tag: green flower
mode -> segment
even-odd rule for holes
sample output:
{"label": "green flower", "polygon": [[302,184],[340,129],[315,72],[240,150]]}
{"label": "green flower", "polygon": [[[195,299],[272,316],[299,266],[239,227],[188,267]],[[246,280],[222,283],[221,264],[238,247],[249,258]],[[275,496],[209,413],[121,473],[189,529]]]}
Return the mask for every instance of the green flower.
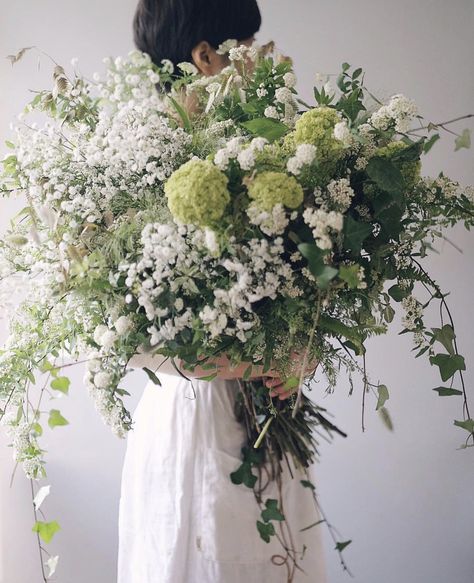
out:
{"label": "green flower", "polygon": [[[399,161],[395,159],[393,162],[399,168],[405,183],[407,191],[411,189],[419,182],[421,171],[421,160],[413,160]],[[373,155],[385,158],[390,159],[408,147],[408,144],[401,141],[393,141],[383,147],[378,148]]]}
{"label": "green flower", "polygon": [[303,202],[304,194],[303,189],[294,177],[288,175],[280,172],[266,171],[257,175],[248,186],[248,191],[249,195],[262,210],[271,211],[276,204],[280,203],[287,207],[292,209],[296,208]]}
{"label": "green flower", "polygon": [[173,216],[181,222],[187,224],[191,223],[200,226],[210,226],[222,218],[226,207],[230,200],[230,194],[227,187],[228,181],[227,176],[208,160],[190,160],[173,173],[166,183],[164,188],[168,202],[168,206]]}

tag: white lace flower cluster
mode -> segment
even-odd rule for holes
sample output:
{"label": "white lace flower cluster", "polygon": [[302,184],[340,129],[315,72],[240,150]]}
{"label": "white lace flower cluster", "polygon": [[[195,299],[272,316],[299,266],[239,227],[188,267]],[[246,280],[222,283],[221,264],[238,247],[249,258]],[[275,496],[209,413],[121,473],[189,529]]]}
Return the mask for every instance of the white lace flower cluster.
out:
{"label": "white lace flower cluster", "polygon": [[[122,270],[126,272],[126,284],[130,291],[130,296],[135,297],[144,310],[148,319],[154,323],[148,328],[153,346],[173,339],[185,328],[192,329],[197,315],[211,340],[222,333],[236,337],[243,342],[247,341],[245,333],[259,322],[252,304],[266,298],[276,298],[281,290],[293,285],[292,268],[283,259],[284,248],[282,237],[277,237],[272,241],[254,238],[239,246],[238,258],[233,255],[217,256],[209,255],[206,239],[210,238],[207,233],[188,224],[146,224],[142,234],[142,257],[138,262],[122,266]],[[184,309],[183,294],[187,296],[187,305]],[[170,303],[170,296],[176,298]]]}
{"label": "white lace flower cluster", "polygon": [[246,145],[244,137],[238,136],[230,139],[226,142],[224,146],[219,149],[214,156],[214,162],[219,169],[223,171],[227,170],[231,160],[236,160],[242,170],[247,171],[252,170],[256,162],[256,154],[262,151],[264,147],[268,142],[265,138],[259,137],[252,139],[250,143]]}
{"label": "white lace flower cluster", "polygon": [[355,193],[350,184],[349,178],[341,178],[339,179],[334,179],[329,182],[326,188],[327,193],[326,198],[328,205],[338,211],[345,212],[350,206]]}
{"label": "white lace flower cluster", "polygon": [[334,210],[328,211],[322,208],[316,208],[307,207],[303,213],[303,218],[305,222],[312,230],[316,245],[323,250],[333,249],[333,238],[332,233],[336,234],[341,232],[343,227],[343,214]]}
{"label": "white lace flower cluster", "polygon": [[402,324],[409,330],[414,330],[417,328],[417,324],[416,320],[422,317],[423,311],[422,305],[414,296],[410,295],[402,299],[401,303],[405,313],[404,317],[402,319]]}
{"label": "white lace flower cluster", "polygon": [[74,228],[84,221],[91,223],[102,221],[105,213],[110,212],[116,197],[136,201],[159,188],[161,184],[186,158],[191,138],[182,128],[171,128],[164,114],[165,106],[155,87],[156,77],[148,57],[133,51],[127,59],[118,58],[110,62],[105,83],[97,83],[101,105],[94,119],[59,128],[59,122],[47,122],[41,129],[34,125],[17,128],[17,152],[20,189],[26,191],[33,202],[55,209],[67,218],[68,225]]}
{"label": "white lace flower cluster", "polygon": [[381,106],[378,110],[373,113],[369,119],[369,123],[375,128],[383,131],[387,130],[393,125],[396,131],[403,133],[408,131],[412,120],[418,113],[418,108],[415,102],[401,94],[396,94],[391,97],[388,104]]}

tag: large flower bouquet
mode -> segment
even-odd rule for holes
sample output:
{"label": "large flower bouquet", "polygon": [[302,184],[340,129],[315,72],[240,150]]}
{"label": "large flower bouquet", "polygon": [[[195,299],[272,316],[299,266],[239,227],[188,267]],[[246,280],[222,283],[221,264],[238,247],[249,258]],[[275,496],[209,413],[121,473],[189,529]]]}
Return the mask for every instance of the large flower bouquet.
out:
{"label": "large flower bouquet", "polygon": [[[445,295],[423,266],[423,260],[444,228],[463,221],[467,229],[474,224],[474,191],[441,173],[435,178],[421,176],[421,158],[435,143],[446,124],[424,123],[415,103],[399,93],[382,103],[365,88],[363,71],[344,64],[335,86],[322,77],[314,89],[315,104],[307,105],[298,98],[291,61],[275,52],[273,46],[247,47],[230,40],[218,49],[229,56],[229,65],[216,77],[201,77],[191,63],[154,65],[146,54],[134,51],[125,59],[106,60],[106,75],[89,80],[55,65],[53,90],[37,92],[21,119],[11,153],[3,160],[2,192],[26,195],[27,205],[18,213],[0,244],[1,299],[24,298],[10,306],[10,335],[0,354],[0,414],[13,443],[14,457],[31,480],[46,478],[44,452],[39,443],[45,421],[52,428],[69,423],[56,407],[44,412],[44,394],[53,397],[70,389],[63,356],[86,363],[85,382],[103,419],[120,438],[133,427],[124,399],[129,394],[120,386],[137,352],[174,361],[177,372],[204,370],[203,380],[212,380],[219,372],[217,362],[223,355],[233,367],[247,362],[235,408],[249,438],[242,450],[242,462],[229,479],[253,489],[262,514],[256,525],[264,542],[276,537],[283,545],[290,581],[304,549],[293,549],[280,499],[264,498],[266,482],[280,479],[285,464],[318,501],[307,470],[317,454],[318,436],[346,435],[329,420],[329,414],[308,396],[315,361],[332,391],[341,369],[363,384],[363,413],[367,393],[390,429],[392,424],[385,404],[390,395],[386,385],[371,382],[365,366],[365,340],[386,332],[398,306],[403,312],[403,331],[412,334],[417,356],[426,354],[446,385],[435,389],[442,396],[460,398],[460,418],[453,422],[467,433],[466,448],[474,435],[462,373],[466,365],[459,351]],[[424,309],[437,300],[448,317],[438,328],[425,325]],[[57,521],[36,521],[33,528],[47,544],[59,528]],[[286,380],[283,391],[270,392],[263,379],[272,368]],[[470,146],[468,129],[456,137],[456,149]],[[35,513],[50,489],[44,485],[34,499]],[[161,384],[155,368],[144,367],[152,382]],[[351,541],[337,541],[326,519],[339,553]],[[50,555],[47,564],[51,577],[58,559]],[[428,298],[420,300],[414,294],[418,283]],[[452,386],[458,372],[462,389]]]}

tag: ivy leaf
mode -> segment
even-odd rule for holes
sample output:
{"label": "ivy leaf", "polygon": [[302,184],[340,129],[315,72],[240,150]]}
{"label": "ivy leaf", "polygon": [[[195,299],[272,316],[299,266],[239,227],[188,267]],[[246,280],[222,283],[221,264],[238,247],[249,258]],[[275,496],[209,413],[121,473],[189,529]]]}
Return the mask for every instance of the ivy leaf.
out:
{"label": "ivy leaf", "polygon": [[440,374],[443,381],[445,381],[452,377],[457,371],[466,370],[465,362],[463,357],[459,355],[440,354],[441,353],[434,356],[430,356],[430,363],[439,367]]}
{"label": "ivy leaf", "polygon": [[273,524],[271,523],[265,523],[257,520],[256,525],[257,523],[257,528],[259,532],[260,536],[265,542],[269,543],[270,541],[270,537],[275,534],[275,530]]}
{"label": "ivy leaf", "polygon": [[59,410],[53,409],[51,409],[49,415],[48,424],[52,429],[57,426],[63,426],[69,424],[69,423],[61,414]]}
{"label": "ivy leaf", "polygon": [[454,421],[454,425],[462,428],[467,430],[468,432],[473,433],[474,433],[474,420],[472,419],[468,419],[462,421],[456,420]]}
{"label": "ivy leaf", "polygon": [[376,156],[369,160],[369,163],[367,164],[366,171],[370,178],[384,191],[394,194],[402,194],[405,185],[403,177],[399,169],[388,159]]}
{"label": "ivy leaf", "polygon": [[459,390],[451,388],[443,387],[438,387],[431,390],[437,391],[439,396],[441,396],[462,395],[463,394],[461,390]]}
{"label": "ivy leaf", "polygon": [[354,289],[359,285],[359,277],[358,277],[360,265],[358,264],[346,265],[342,264],[339,269],[339,275],[340,279],[344,281],[348,284],[349,288]]}
{"label": "ivy leaf", "polygon": [[286,380],[283,386],[286,390],[292,389],[298,387],[299,383],[299,378],[296,376],[292,375],[287,379]]}
{"label": "ivy leaf", "polygon": [[383,422],[387,428],[388,430],[393,431],[393,424],[389,413],[386,407],[382,406],[381,408],[380,406],[379,412]]}
{"label": "ivy leaf", "polygon": [[469,149],[471,145],[471,134],[470,136],[471,130],[466,128],[465,128],[460,136],[457,137],[455,141],[455,151],[456,151],[462,148],[466,148]]}
{"label": "ivy leaf", "polygon": [[269,522],[271,520],[276,520],[281,521],[285,520],[284,515],[279,511],[278,506],[278,501],[275,499],[266,499],[266,507],[261,513],[262,518],[265,522]]}
{"label": "ivy leaf", "polygon": [[451,356],[455,354],[453,342],[455,338],[454,328],[449,324],[445,324],[442,328],[432,328],[433,336],[435,340],[441,343]]}
{"label": "ivy leaf", "polygon": [[349,541],[337,542],[335,548],[335,549],[339,551],[341,551],[349,545],[352,541],[353,540],[347,540]]}
{"label": "ivy leaf", "polygon": [[355,220],[350,215],[346,215],[344,222],[343,233],[344,237],[344,241],[343,245],[345,250],[350,250],[354,253],[359,253],[362,247],[363,242],[372,232],[372,226],[370,223],[360,222]]}
{"label": "ivy leaf", "polygon": [[430,151],[434,144],[440,139],[440,135],[439,134],[435,134],[425,142],[423,148],[423,153],[426,154]]}
{"label": "ivy leaf", "polygon": [[70,384],[70,379],[64,376],[54,378],[50,384],[51,388],[55,390],[57,390],[65,394],[68,394],[68,392]]}
{"label": "ivy leaf", "polygon": [[258,118],[241,123],[241,125],[252,134],[257,136],[266,138],[270,142],[277,140],[284,136],[288,131],[288,127],[280,121],[268,118]]}
{"label": "ivy leaf", "polygon": [[251,465],[248,461],[244,461],[238,469],[230,474],[231,481],[235,484],[243,484],[249,488],[253,488],[257,480],[257,476],[253,475],[251,469]]}
{"label": "ivy leaf", "polygon": [[324,263],[323,257],[325,252],[317,247],[314,243],[299,243],[298,249],[308,262],[308,267],[313,276],[316,278],[317,285],[322,289],[326,288],[329,283],[337,274],[338,270]]}
{"label": "ivy leaf", "polygon": [[377,387],[378,393],[378,399],[376,407],[376,410],[378,410],[382,407],[383,407],[385,403],[389,398],[389,394],[388,389],[385,385],[382,384]]}
{"label": "ivy leaf", "polygon": [[399,302],[404,298],[408,297],[410,294],[410,288],[405,288],[407,289],[402,288],[398,285],[393,285],[387,290],[389,295],[397,302]]}
{"label": "ivy leaf", "polygon": [[60,530],[60,526],[57,521],[47,522],[37,521],[32,529],[33,532],[37,532],[42,540],[47,544],[51,541],[56,532]]}
{"label": "ivy leaf", "polygon": [[157,375],[153,371],[146,367],[143,367],[143,369],[146,373],[150,380],[156,385],[157,385],[161,386],[162,384],[160,380]]}

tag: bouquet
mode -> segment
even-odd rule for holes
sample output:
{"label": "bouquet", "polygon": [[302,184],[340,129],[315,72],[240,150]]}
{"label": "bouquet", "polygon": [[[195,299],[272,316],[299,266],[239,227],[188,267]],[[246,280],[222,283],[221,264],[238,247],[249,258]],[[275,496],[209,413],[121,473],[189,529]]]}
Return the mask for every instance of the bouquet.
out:
{"label": "bouquet", "polygon": [[[318,436],[347,435],[329,419],[330,414],[310,398],[311,363],[317,362],[331,392],[342,369],[352,387],[355,381],[363,384],[362,428],[366,395],[370,395],[389,430],[393,427],[386,404],[390,392],[384,384],[371,382],[365,366],[366,339],[386,332],[398,307],[404,313],[402,333],[412,334],[416,357],[426,355],[446,386],[436,387],[437,394],[460,399],[460,418],[453,423],[468,434],[463,447],[473,446],[474,428],[463,378],[466,363],[459,351],[446,296],[422,264],[444,229],[462,221],[468,230],[474,223],[474,190],[441,173],[435,178],[421,176],[421,158],[434,146],[446,124],[425,123],[414,102],[400,93],[382,102],[366,89],[363,70],[344,63],[335,85],[320,77],[311,105],[298,98],[291,60],[278,53],[272,45],[247,47],[230,39],[218,49],[229,57],[229,66],[215,77],[202,77],[191,63],[153,65],[148,55],[133,50],[127,58],[105,59],[106,73],[90,80],[55,65],[52,90],[39,91],[27,106],[4,166],[0,187],[5,195],[22,193],[27,201],[0,244],[0,270],[4,291],[16,284],[23,301],[9,307],[9,337],[0,354],[0,416],[12,440],[14,458],[32,481],[47,477],[40,439],[45,421],[41,398],[68,392],[70,383],[62,357],[87,364],[84,380],[100,414],[116,435],[123,438],[133,426],[121,384],[137,352],[172,360],[178,372],[205,369],[204,381],[217,376],[216,359],[225,356],[233,366],[248,362],[235,406],[248,438],[242,449],[242,462],[229,477],[232,482],[252,488],[262,513],[256,525],[263,542],[276,537],[283,547],[290,581],[305,549],[292,549],[280,499],[264,498],[266,483],[280,479],[285,464],[318,501],[307,470],[318,454]],[[286,382],[287,400],[270,393],[262,378],[275,365]],[[48,544],[60,524],[37,520],[32,529]],[[442,324],[435,328],[424,322],[424,309],[439,300]],[[51,428],[69,423],[56,407],[46,413]],[[455,149],[470,146],[470,132],[457,133]],[[35,513],[49,491],[47,485],[37,490]],[[339,553],[352,541],[338,541],[325,517]],[[47,579],[55,571],[58,557],[49,556]],[[151,381],[161,384],[155,370],[144,367]],[[295,367],[295,351],[303,355],[302,366]],[[46,116],[46,121],[29,122],[30,116]],[[459,375],[461,389],[453,387],[455,375]],[[414,293],[422,286],[427,299]]]}

